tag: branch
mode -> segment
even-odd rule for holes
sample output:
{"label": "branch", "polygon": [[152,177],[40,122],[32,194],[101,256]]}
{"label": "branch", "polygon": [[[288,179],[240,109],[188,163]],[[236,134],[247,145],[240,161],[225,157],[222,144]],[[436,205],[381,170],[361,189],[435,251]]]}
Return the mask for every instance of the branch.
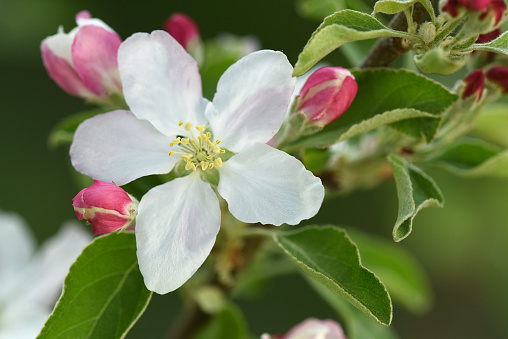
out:
{"label": "branch", "polygon": [[[401,38],[384,37],[378,40],[360,66],[360,68],[364,68],[388,66],[402,54],[409,50],[403,46]],[[388,27],[395,30],[402,31],[407,31],[408,28],[406,16],[404,12],[399,12],[391,21]],[[415,3],[413,11],[413,21],[417,23],[421,22],[427,12],[425,8],[419,3]]]}

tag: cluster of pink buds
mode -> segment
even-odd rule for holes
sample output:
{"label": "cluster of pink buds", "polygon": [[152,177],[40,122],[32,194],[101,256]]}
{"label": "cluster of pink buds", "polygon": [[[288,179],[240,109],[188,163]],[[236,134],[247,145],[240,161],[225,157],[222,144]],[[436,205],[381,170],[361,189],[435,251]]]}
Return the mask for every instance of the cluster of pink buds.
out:
{"label": "cluster of pink buds", "polygon": [[301,90],[298,98],[296,111],[305,114],[309,122],[326,125],[338,118],[349,108],[355,97],[358,90],[358,86],[354,77],[349,70],[341,67],[323,67],[314,72],[307,80]]}
{"label": "cluster of pink buds", "polygon": [[[448,13],[453,18],[455,18],[467,11],[477,13],[477,18],[474,20],[485,24],[481,24],[483,32],[488,32],[498,25],[506,10],[506,5],[503,0],[447,0],[441,10]],[[470,25],[473,23],[467,23]]]}
{"label": "cluster of pink buds", "polygon": [[321,320],[313,318],[310,318],[293,327],[290,331],[285,334],[276,335],[262,334],[261,339],[335,339],[347,339],[340,324],[332,320]]}
{"label": "cluster of pink buds", "polygon": [[58,33],[43,40],[41,46],[42,58],[49,75],[62,89],[72,95],[82,97],[92,102],[103,103],[108,103],[111,95],[121,95],[122,91],[119,77],[117,61],[117,51],[122,41],[118,34],[102,21],[91,17],[89,11],[81,11],[76,16],[77,27],[66,34],[60,26]]}
{"label": "cluster of pink buds", "polygon": [[469,74],[463,81],[464,87],[462,93],[462,99],[466,99],[472,97],[474,97],[477,102],[481,99],[485,85],[485,77],[482,69],[477,69]]}
{"label": "cluster of pink buds", "polygon": [[115,184],[97,180],[95,180],[91,186],[82,190],[72,199],[75,213],[79,220],[86,219],[92,226],[94,235],[98,235],[122,230],[134,225],[135,219],[137,212],[138,201],[122,189]]}

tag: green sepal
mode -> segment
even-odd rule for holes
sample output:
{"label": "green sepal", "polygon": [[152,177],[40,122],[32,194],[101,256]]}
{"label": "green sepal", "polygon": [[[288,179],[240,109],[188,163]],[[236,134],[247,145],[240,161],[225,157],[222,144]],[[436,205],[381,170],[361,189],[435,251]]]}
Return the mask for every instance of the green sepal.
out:
{"label": "green sepal", "polygon": [[394,241],[398,242],[404,239],[411,233],[413,220],[419,211],[424,208],[434,206],[443,208],[444,198],[440,190],[434,180],[421,170],[397,155],[392,154],[387,157],[392,169],[397,189],[399,204],[398,216],[393,231],[393,237]]}
{"label": "green sepal", "polygon": [[389,294],[379,279],[362,265],[357,247],[348,236],[344,230],[332,225],[326,226],[309,226],[294,231],[284,232],[273,232],[272,237],[275,242],[295,263],[306,275],[322,284],[332,291],[352,304],[380,324],[388,326],[392,319],[392,306]]}
{"label": "green sepal", "polygon": [[91,244],[86,247],[71,268],[65,280],[62,295],[37,339],[90,338],[123,338],[145,310],[150,300],[152,293],[146,289],[143,279],[138,267],[136,252],[136,243],[134,234],[125,232],[120,234],[112,233],[96,238]]}
{"label": "green sepal", "polygon": [[416,42],[423,43],[420,37],[416,35],[390,29],[375,18],[370,15],[364,13],[351,10],[342,10],[327,17],[312,35],[300,55],[294,69],[293,76],[298,76],[303,74],[332,51],[349,42],[384,37],[395,37],[404,38]]}

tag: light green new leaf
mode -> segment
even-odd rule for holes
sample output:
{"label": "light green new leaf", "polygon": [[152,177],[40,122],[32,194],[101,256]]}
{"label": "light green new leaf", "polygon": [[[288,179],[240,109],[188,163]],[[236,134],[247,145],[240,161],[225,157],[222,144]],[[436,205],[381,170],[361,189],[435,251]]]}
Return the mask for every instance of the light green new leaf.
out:
{"label": "light green new leaf", "polygon": [[[322,148],[357,135],[367,132],[383,125],[389,125],[402,120],[417,118],[426,118],[417,120],[416,124],[410,124],[394,126],[406,134],[424,136],[427,140],[432,138],[435,132],[435,128],[441,116],[452,103],[456,101],[457,96],[441,85],[424,76],[402,69],[397,70],[384,68],[352,71],[358,84],[358,92],[350,108],[339,118],[316,133],[295,141],[289,146],[302,147],[315,147]],[[437,120],[432,125],[428,122],[432,120]]]}
{"label": "light green new leaf", "polygon": [[305,274],[324,285],[332,291],[339,295],[371,317],[377,322],[384,325],[390,325],[392,317],[392,306],[390,298],[384,286],[374,274],[362,266],[357,248],[343,229],[331,226],[311,226],[288,232],[274,232],[273,239]]}
{"label": "light green new leaf", "polygon": [[324,57],[337,48],[349,42],[384,37],[396,37],[405,38],[414,41],[422,42],[418,36],[404,32],[393,30],[387,27],[375,18],[367,14],[351,10],[343,10],[328,16],[312,35],[298,58],[293,75],[297,76],[301,75],[307,71]]}
{"label": "light green new leaf", "polygon": [[431,16],[432,20],[435,21],[435,14],[433,9],[432,4],[429,0],[380,0],[375,3],[374,8],[373,14],[379,13],[394,14],[412,7],[415,3],[419,2],[425,7],[427,11]]}
{"label": "light green new leaf", "polygon": [[99,237],[84,249],[82,253],[71,267],[65,281],[62,295],[55,308],[37,339],[96,338],[123,338],[144,311],[151,297],[151,292],[146,289],[137,262],[135,236],[131,233],[112,233],[105,236]]}
{"label": "light green new leaf", "polygon": [[366,13],[370,11],[370,6],[366,5],[364,1],[360,0],[298,0],[296,4],[297,12],[302,16],[311,19],[316,19],[320,21],[325,17],[330,15],[336,12],[341,10],[350,9]]}
{"label": "light green new leaf", "polygon": [[93,109],[95,110],[86,111],[73,114],[68,116],[59,122],[57,126],[53,128],[50,134],[48,139],[48,143],[50,147],[55,147],[72,143],[73,137],[75,131],[81,122],[98,114],[106,112],[102,109]]}
{"label": "light green new leaf", "polygon": [[394,302],[398,303],[414,313],[420,313],[425,312],[429,308],[431,301],[431,290],[426,276],[420,265],[413,256],[400,245],[384,239],[349,229],[348,234],[358,246],[362,260],[363,265],[374,272],[381,280],[388,290]]}
{"label": "light green new leaf", "polygon": [[506,31],[500,36],[494,40],[490,42],[483,44],[475,44],[471,45],[468,49],[470,51],[475,50],[479,50],[497,53],[508,55],[508,31]]}
{"label": "light green new leaf", "polygon": [[249,339],[248,333],[247,324],[241,311],[233,304],[229,302],[221,311],[214,315],[210,321],[198,332],[194,339],[224,338]]}
{"label": "light green new leaf", "polygon": [[391,327],[387,327],[374,322],[367,316],[331,290],[318,282],[307,277],[307,280],[309,284],[325,302],[326,301],[337,313],[338,317],[348,339],[364,339],[368,338],[383,339],[398,339],[399,337]]}
{"label": "light green new leaf", "polygon": [[399,207],[398,216],[393,231],[393,239],[398,242],[406,238],[412,232],[412,223],[415,216],[422,208],[434,206],[442,207],[444,203],[444,199],[440,190],[432,178],[415,166],[410,164],[400,157],[393,154],[388,156],[388,160],[392,169],[396,185],[399,202]]}
{"label": "light green new leaf", "polygon": [[476,177],[481,176],[508,177],[508,150],[504,150],[498,146],[489,143],[479,139],[468,138],[466,137],[456,141],[438,154],[427,161],[436,163],[457,174]]}

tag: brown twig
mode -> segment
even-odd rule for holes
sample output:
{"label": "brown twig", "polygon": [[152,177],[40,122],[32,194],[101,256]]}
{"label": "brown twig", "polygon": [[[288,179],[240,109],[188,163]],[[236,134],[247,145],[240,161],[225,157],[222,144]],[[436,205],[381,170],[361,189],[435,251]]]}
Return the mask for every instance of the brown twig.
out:
{"label": "brown twig", "polygon": [[[360,66],[360,68],[364,68],[388,66],[398,58],[402,54],[409,50],[403,46],[401,38],[385,37],[378,40]],[[407,31],[408,28],[406,16],[404,12],[399,12],[391,21],[388,27],[395,30],[402,31]],[[416,3],[413,10],[413,21],[417,23],[421,22],[427,12],[425,8],[420,3]]]}

